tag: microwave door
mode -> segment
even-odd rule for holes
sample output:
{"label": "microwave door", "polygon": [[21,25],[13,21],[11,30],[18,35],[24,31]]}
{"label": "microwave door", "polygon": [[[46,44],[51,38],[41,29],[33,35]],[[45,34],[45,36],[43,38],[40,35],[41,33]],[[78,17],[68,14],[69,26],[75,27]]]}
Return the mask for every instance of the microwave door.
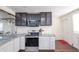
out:
{"label": "microwave door", "polygon": [[29,24],[29,27],[34,27],[38,26],[37,23],[39,23],[35,20],[30,20],[28,24]]}

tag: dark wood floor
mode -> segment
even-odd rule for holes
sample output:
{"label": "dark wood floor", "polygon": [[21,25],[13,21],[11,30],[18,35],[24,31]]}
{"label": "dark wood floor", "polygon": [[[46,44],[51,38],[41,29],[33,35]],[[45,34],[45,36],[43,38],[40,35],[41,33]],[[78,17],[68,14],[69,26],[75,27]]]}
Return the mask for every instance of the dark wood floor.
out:
{"label": "dark wood floor", "polygon": [[78,52],[78,50],[77,49],[73,47],[68,44],[63,44],[58,40],[56,40],[55,45],[56,46],[55,51],[58,52]]}

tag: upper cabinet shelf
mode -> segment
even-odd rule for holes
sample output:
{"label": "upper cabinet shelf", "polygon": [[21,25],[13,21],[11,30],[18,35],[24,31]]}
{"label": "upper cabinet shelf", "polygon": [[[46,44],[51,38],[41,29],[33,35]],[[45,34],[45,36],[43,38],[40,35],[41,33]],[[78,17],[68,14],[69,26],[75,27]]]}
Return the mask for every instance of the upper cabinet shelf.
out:
{"label": "upper cabinet shelf", "polygon": [[[16,13],[15,25],[18,26],[29,26],[27,27],[33,26],[34,27],[38,25],[41,26],[51,26],[52,24],[52,13],[50,12],[41,12],[38,14],[33,14],[21,13]],[[31,24],[32,24],[32,25],[31,26]]]}

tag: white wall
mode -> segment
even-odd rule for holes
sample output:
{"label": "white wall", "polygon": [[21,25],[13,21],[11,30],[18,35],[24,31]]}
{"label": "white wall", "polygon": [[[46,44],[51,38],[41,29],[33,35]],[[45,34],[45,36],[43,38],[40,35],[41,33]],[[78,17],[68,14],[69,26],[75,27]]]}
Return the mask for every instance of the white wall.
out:
{"label": "white wall", "polygon": [[43,34],[53,34],[52,31],[53,33],[52,28],[52,26],[42,26],[38,27],[17,27],[17,33],[21,34],[22,33],[28,33],[28,31],[34,30],[39,31],[40,27],[41,28],[44,30]]}
{"label": "white wall", "polygon": [[[76,33],[73,31],[73,17],[72,17],[74,14],[79,13],[79,9],[77,9],[61,17],[62,35],[63,37],[66,41],[69,42],[71,45],[73,45],[74,47],[78,48],[79,44],[78,44],[79,43],[79,34],[78,33]],[[66,30],[65,30],[65,33],[63,31],[62,21],[65,20],[65,18],[68,23],[67,23],[67,25],[66,25]],[[66,33],[68,33],[68,35]],[[65,34],[66,34],[66,35]]]}
{"label": "white wall", "polygon": [[68,16],[62,19],[61,20],[62,31],[62,35],[65,41],[66,41],[70,44],[72,45],[73,39],[73,24],[72,17],[70,16]]}

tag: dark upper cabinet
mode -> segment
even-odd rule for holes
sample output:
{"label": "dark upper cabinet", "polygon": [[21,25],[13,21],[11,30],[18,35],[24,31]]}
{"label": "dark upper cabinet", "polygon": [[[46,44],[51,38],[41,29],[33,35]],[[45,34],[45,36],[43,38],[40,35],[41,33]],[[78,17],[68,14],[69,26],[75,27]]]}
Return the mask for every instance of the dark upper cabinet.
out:
{"label": "dark upper cabinet", "polygon": [[21,13],[16,13],[16,17],[15,24],[17,26],[22,26],[35,27],[40,25],[41,26],[51,26],[52,24],[52,13],[50,12],[42,12],[39,14],[33,14]]}
{"label": "dark upper cabinet", "polygon": [[27,20],[40,20],[40,14],[27,14]]}
{"label": "dark upper cabinet", "polygon": [[27,26],[27,14],[25,13],[16,13],[15,25],[18,26]]}
{"label": "dark upper cabinet", "polygon": [[40,15],[41,16],[40,20],[40,24],[41,26],[45,26],[46,24],[46,13],[45,12],[41,12]]}
{"label": "dark upper cabinet", "polygon": [[17,13],[16,14],[15,25],[17,26],[21,26],[21,14]]}
{"label": "dark upper cabinet", "polygon": [[27,26],[27,14],[26,13],[22,13],[21,16],[21,25],[23,26]]}
{"label": "dark upper cabinet", "polygon": [[47,26],[51,26],[52,24],[52,13],[51,12],[47,12],[46,15],[46,24]]}
{"label": "dark upper cabinet", "polygon": [[52,13],[50,12],[41,12],[40,14],[41,18],[40,23],[41,26],[51,26],[52,24]]}

